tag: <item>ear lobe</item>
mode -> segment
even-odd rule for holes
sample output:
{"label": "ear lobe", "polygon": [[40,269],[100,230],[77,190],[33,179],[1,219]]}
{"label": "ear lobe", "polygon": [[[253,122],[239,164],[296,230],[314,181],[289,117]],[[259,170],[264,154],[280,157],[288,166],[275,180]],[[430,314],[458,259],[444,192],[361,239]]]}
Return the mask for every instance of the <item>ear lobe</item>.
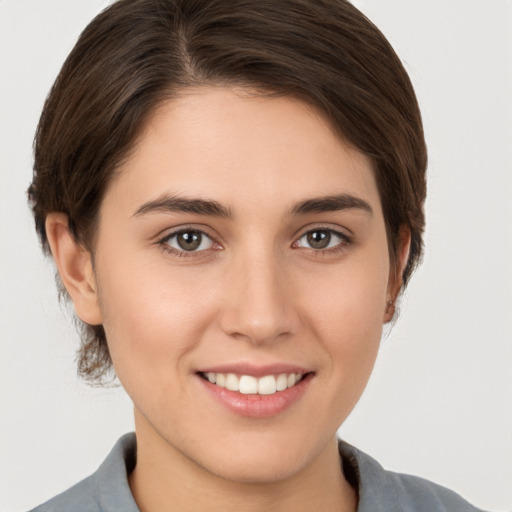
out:
{"label": "ear lobe", "polygon": [[411,234],[409,228],[402,226],[399,231],[399,241],[396,253],[396,260],[390,269],[390,273],[388,285],[386,305],[384,316],[384,322],[387,323],[393,319],[395,311],[395,303],[401,289],[403,283],[402,276],[408,262],[411,242]]}
{"label": "ear lobe", "polygon": [[46,232],[52,254],[62,281],[73,302],[76,313],[81,320],[91,325],[98,325],[102,323],[96,284],[93,268],[91,253],[83,247],[77,243],[69,229],[68,218],[64,213],[53,212],[48,215],[46,221]]}

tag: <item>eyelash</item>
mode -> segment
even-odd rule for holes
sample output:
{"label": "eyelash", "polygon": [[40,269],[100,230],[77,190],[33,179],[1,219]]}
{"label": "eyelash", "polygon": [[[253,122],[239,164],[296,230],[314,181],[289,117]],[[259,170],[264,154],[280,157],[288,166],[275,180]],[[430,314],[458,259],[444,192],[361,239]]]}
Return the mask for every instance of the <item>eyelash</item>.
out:
{"label": "eyelash", "polygon": [[196,233],[201,235],[201,237],[205,237],[210,240],[212,244],[221,247],[217,242],[215,242],[211,236],[203,230],[195,227],[189,226],[191,227],[183,227],[166,235],[166,236],[157,241],[157,244],[167,253],[180,257],[198,257],[210,249],[205,249],[198,251],[188,251],[175,248],[169,245],[170,240],[181,234],[190,233]]}
{"label": "eyelash", "polygon": [[345,233],[342,232],[329,227],[319,226],[305,232],[294,242],[293,247],[298,248],[299,241],[310,234],[321,232],[328,233],[330,238],[334,236],[340,240],[333,246],[320,249],[309,248],[305,247],[316,257],[317,256],[321,257],[336,254],[347,249],[347,248],[352,242],[352,238]]}
{"label": "eyelash", "polygon": [[[328,227],[319,226],[315,228],[307,230],[300,235],[292,245],[293,249],[303,248],[308,250],[315,256],[326,256],[338,253],[346,249],[352,242],[351,237],[344,233]],[[173,232],[158,240],[157,243],[165,252],[178,257],[197,257],[211,248],[189,251],[177,249],[169,245],[170,240],[181,234],[190,233],[196,233],[210,240],[212,244],[218,246],[217,250],[222,247],[207,233],[203,230],[192,226],[190,227],[183,227]],[[315,232],[321,232],[328,233],[330,237],[334,236],[340,240],[332,247],[316,249],[311,247],[303,247],[299,245],[300,240]],[[204,242],[202,240],[199,246]]]}

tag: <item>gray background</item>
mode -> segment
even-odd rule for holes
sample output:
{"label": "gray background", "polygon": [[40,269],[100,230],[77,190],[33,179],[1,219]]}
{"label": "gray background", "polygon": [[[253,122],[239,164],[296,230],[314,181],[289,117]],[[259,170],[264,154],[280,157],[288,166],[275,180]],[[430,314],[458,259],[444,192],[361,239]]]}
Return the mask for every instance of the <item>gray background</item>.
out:
{"label": "gray background", "polygon": [[[355,3],[386,33],[411,74],[422,107],[430,156],[425,264],[415,276],[403,302],[401,318],[384,341],[377,366],[364,397],[340,432],[345,439],[366,451],[390,469],[417,474],[451,487],[479,506],[493,510],[512,509],[512,31],[512,2],[508,0],[361,0]],[[17,512],[38,504],[95,470],[119,435],[134,428],[130,403],[121,389],[100,390],[89,388],[76,379],[74,365],[77,338],[65,309],[57,304],[52,265],[41,256],[24,195],[31,176],[31,141],[44,98],[63,61],[83,27],[108,2],[104,0],[4,0],[0,2],[0,369],[0,512]]]}

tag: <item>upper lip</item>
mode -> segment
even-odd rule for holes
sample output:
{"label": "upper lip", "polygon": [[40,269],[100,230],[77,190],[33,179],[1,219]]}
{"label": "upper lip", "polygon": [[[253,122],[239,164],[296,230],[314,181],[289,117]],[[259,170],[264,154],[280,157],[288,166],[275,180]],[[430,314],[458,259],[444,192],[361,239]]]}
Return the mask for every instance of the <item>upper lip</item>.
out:
{"label": "upper lip", "polygon": [[277,363],[261,365],[257,365],[246,362],[241,362],[237,363],[229,363],[205,367],[198,370],[198,373],[222,373],[226,374],[231,373],[237,375],[248,375],[256,377],[262,377],[268,375],[290,374],[295,373],[305,374],[311,372],[311,370],[297,365],[284,363]]}

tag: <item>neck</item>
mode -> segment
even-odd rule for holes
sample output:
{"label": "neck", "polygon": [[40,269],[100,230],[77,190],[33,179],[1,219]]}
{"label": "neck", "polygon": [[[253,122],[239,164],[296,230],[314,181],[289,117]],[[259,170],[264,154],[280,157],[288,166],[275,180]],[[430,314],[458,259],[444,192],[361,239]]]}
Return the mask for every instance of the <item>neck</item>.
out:
{"label": "neck", "polygon": [[164,510],[186,512],[201,510],[232,512],[254,512],[263,510],[285,512],[296,512],[318,510],[329,512],[355,512],[357,507],[356,492],[344,478],[338,453],[336,440],[332,439],[319,456],[306,467],[286,479],[253,482],[229,480],[216,475],[202,467],[165,441],[147,424],[143,425],[136,421],[137,429],[137,464],[129,478],[131,490],[141,512],[154,512]]}

